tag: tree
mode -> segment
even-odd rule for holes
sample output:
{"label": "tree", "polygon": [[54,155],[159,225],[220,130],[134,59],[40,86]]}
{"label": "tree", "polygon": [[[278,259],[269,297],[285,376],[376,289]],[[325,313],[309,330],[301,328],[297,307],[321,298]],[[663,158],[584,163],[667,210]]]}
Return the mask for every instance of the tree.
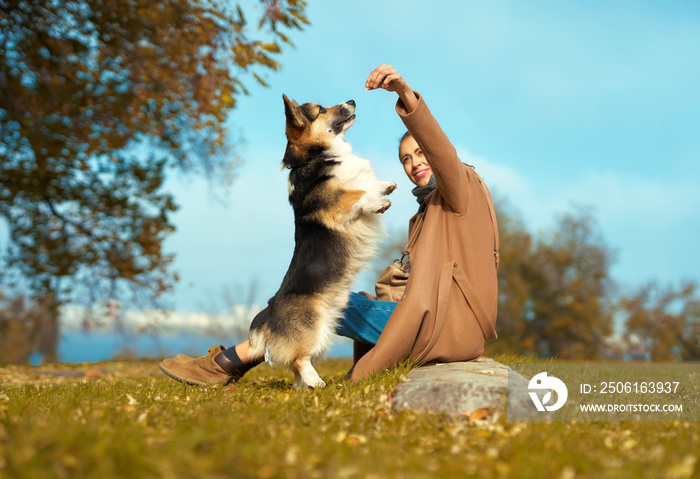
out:
{"label": "tree", "polygon": [[50,298],[46,297],[41,301],[32,300],[28,301],[24,296],[19,295],[9,299],[0,291],[0,364],[29,364],[34,352],[44,350],[48,347],[45,343],[53,340],[46,334],[51,328]]}
{"label": "tree", "polygon": [[[489,349],[504,352],[509,351],[521,352],[527,349],[523,343],[525,332],[525,327],[532,318],[532,299],[530,294],[532,289],[530,278],[534,275],[530,272],[537,266],[533,253],[533,239],[522,223],[510,209],[506,202],[494,195],[495,208],[498,219],[500,242],[500,261],[498,273],[499,292],[497,325],[498,341],[489,345]],[[534,344],[528,349],[533,350]]]}
{"label": "tree", "polygon": [[625,327],[626,327],[625,338],[630,347],[640,349],[653,361],[677,359],[700,361],[700,299],[697,295],[697,284],[688,281],[677,288],[670,286],[663,287],[654,282],[650,282],[631,295],[623,297],[620,302],[620,308],[626,316]]}
{"label": "tree", "polygon": [[533,295],[533,320],[527,323],[526,333],[535,343],[539,352],[564,358],[597,358],[601,356],[604,339],[612,333],[612,305],[611,301],[613,284],[609,277],[609,268],[613,255],[597,234],[593,217],[581,208],[578,212],[566,214],[561,218],[553,235],[539,244],[534,253],[542,267],[535,273]]}
{"label": "tree", "polygon": [[263,12],[258,25],[267,41],[248,38],[247,22],[240,7],[230,8],[224,3],[193,0],[0,0],[0,214],[9,226],[11,244],[7,252],[4,282],[21,285],[36,295],[52,295],[58,303],[69,296],[77,284],[99,298],[127,296],[155,299],[171,288],[177,277],[168,269],[173,257],[163,252],[163,240],[174,230],[169,217],[177,208],[171,195],[162,189],[166,173],[173,168],[217,178],[230,176],[232,161],[223,122],[235,106],[237,96],[246,91],[241,78],[248,74],[265,86],[262,71],[277,70],[280,64],[273,58],[290,39],[284,32],[301,29],[306,22],[303,0],[259,0]]}
{"label": "tree", "polygon": [[519,222],[511,217],[503,205],[497,208],[501,238],[501,265],[499,271],[499,310],[497,328],[500,340],[492,348],[521,352],[532,352],[545,356],[557,356],[563,358],[598,358],[602,355],[604,339],[612,333],[612,284],[608,272],[613,255],[598,235],[593,217],[582,209],[563,215],[550,233],[534,240]]}

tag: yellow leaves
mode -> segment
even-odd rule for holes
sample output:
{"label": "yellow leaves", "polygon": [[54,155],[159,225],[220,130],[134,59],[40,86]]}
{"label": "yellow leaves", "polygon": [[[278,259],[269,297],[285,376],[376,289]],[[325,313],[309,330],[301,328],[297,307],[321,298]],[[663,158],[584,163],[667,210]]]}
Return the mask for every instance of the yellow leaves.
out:
{"label": "yellow leaves", "polygon": [[261,77],[256,73],[253,73],[254,78],[264,87],[268,87],[269,86],[267,82]]}
{"label": "yellow leaves", "polygon": [[285,464],[289,465],[293,465],[297,463],[299,455],[299,446],[293,445],[285,452],[284,459]]}
{"label": "yellow leaves", "polygon": [[290,401],[289,400],[292,393],[288,391],[282,391],[277,394],[277,398],[279,398],[284,402]]}
{"label": "yellow leaves", "polygon": [[138,401],[131,395],[130,394],[126,394],[125,396],[128,402],[126,406],[124,406],[125,411],[126,410],[132,410],[134,406],[138,405]]}
{"label": "yellow leaves", "polygon": [[83,408],[78,407],[73,413],[72,419],[75,421],[79,422],[80,424],[85,425],[87,421],[86,420],[85,415],[82,409]]}
{"label": "yellow leaves", "polygon": [[[6,44],[11,50],[2,62],[7,71],[17,70],[12,59],[28,59],[24,79],[32,79],[31,85],[20,77],[8,79],[8,92],[13,108],[5,108],[9,120],[2,125],[18,125],[11,134],[18,138],[14,145],[4,145],[18,157],[53,159],[61,166],[77,158],[107,157],[144,140],[166,151],[172,164],[186,171],[226,169],[228,161],[212,160],[213,153],[224,153],[225,121],[243,87],[240,76],[252,74],[251,80],[266,86],[264,78],[252,70],[258,68],[278,69],[279,63],[271,57],[281,53],[277,32],[255,32],[255,38],[249,38],[241,8],[232,9],[220,3],[187,0],[176,2],[103,2],[76,9],[74,3],[40,0],[25,3],[33,8],[16,10],[17,20],[2,33],[12,40]],[[45,244],[41,228],[23,235],[12,221],[10,234],[21,251],[15,263],[30,276],[66,277],[65,271],[85,266],[100,277],[109,266],[97,267],[103,257],[96,247],[87,252],[75,251],[71,259],[57,258],[56,247],[48,258],[26,248],[24,244]],[[85,161],[65,172],[51,165],[19,165],[11,175],[22,180],[35,177],[64,191],[65,197],[85,210],[95,209],[109,219],[110,210],[92,200],[102,192],[91,190],[91,185],[77,184],[92,173],[105,174],[93,163]],[[154,256],[143,271],[131,266],[122,270],[125,280],[135,286],[156,285],[155,298],[170,283],[168,275],[154,273],[163,264],[158,243],[153,249]],[[281,18],[303,21],[304,2],[266,2],[261,17],[272,24]],[[22,220],[40,225],[48,222],[46,218],[29,215],[35,199],[19,204],[15,199],[35,195],[36,186],[20,183],[7,207],[17,211]],[[142,191],[137,177],[124,169],[119,174],[134,181],[112,187]],[[97,227],[108,235],[121,233],[122,225],[105,221]],[[286,21],[279,27],[288,31],[301,29],[297,23]],[[64,32],[70,30],[72,38],[56,38],[43,32]],[[152,198],[141,197],[146,208],[159,206]],[[52,269],[58,259],[69,265]],[[110,157],[116,164],[129,163],[114,156]],[[64,250],[70,249],[74,242],[67,241]],[[242,71],[231,68],[232,63],[242,67]],[[80,195],[82,190],[93,195]]]}
{"label": "yellow leaves", "polygon": [[361,434],[355,434],[348,436],[348,437],[345,442],[348,446],[353,447],[366,444],[368,440],[366,436]]}
{"label": "yellow leaves", "polygon": [[559,479],[575,479],[576,475],[576,473],[575,469],[571,466],[565,466],[562,470]]}
{"label": "yellow leaves", "polygon": [[626,450],[627,451],[634,449],[639,443],[638,439],[630,438],[625,440],[622,444],[622,450]]}
{"label": "yellow leaves", "polygon": [[369,440],[366,435],[355,433],[350,434],[346,431],[340,431],[332,436],[332,440],[337,443],[342,443],[348,446],[353,447],[361,445],[367,444]]}
{"label": "yellow leaves", "polygon": [[234,102],[234,100],[232,96],[228,93],[224,93],[221,97],[221,101],[226,105],[228,105]]}
{"label": "yellow leaves", "polygon": [[258,45],[261,49],[270,53],[278,53],[282,52],[280,47],[277,43],[273,42],[268,42],[264,43],[260,42],[262,43],[258,43]]}
{"label": "yellow leaves", "polygon": [[146,410],[138,416],[137,421],[138,423],[143,425],[147,424],[148,414],[149,414],[149,410]]}

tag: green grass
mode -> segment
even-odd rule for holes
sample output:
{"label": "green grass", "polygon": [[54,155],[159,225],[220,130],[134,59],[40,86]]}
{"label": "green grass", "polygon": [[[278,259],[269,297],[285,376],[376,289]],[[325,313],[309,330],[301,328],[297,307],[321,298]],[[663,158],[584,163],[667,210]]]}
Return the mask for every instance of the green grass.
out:
{"label": "green grass", "polygon": [[[291,373],[261,365],[234,386],[202,389],[177,383],[158,372],[156,362],[118,362],[76,366],[62,365],[40,368],[0,368],[0,478],[84,477],[99,478],[125,477],[221,478],[230,477],[393,477],[634,478],[700,478],[700,428],[693,422],[513,423],[501,418],[476,423],[421,413],[393,411],[390,407],[391,392],[410,368],[403,366],[356,385],[342,379],[350,364],[349,360],[328,360],[316,368],[329,385],[325,390],[294,392]],[[530,360],[506,356],[494,358],[504,363],[526,362]]]}

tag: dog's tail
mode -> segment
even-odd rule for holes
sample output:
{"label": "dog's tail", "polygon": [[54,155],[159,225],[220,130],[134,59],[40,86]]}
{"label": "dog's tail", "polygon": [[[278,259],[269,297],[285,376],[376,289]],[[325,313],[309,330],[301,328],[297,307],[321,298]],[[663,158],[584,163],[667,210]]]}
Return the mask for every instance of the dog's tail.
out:
{"label": "dog's tail", "polygon": [[250,349],[249,354],[253,357],[265,357],[265,360],[279,366],[288,366],[302,358],[309,358],[313,361],[324,356],[331,344],[335,333],[335,326],[337,319],[346,303],[347,298],[340,307],[330,308],[325,302],[331,300],[323,295],[317,298],[306,298],[306,301],[292,300],[272,304],[257,314],[251,325],[249,336]]}
{"label": "dog's tail", "polygon": [[254,318],[251,324],[249,332],[249,355],[252,357],[262,357],[266,352],[267,345],[270,332],[269,322],[270,314],[269,306],[258,313]]}

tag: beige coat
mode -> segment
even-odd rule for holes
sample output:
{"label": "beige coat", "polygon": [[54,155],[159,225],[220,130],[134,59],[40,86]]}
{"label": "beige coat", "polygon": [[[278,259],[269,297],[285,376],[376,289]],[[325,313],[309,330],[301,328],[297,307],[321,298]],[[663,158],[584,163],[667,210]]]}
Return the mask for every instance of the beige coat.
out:
{"label": "beige coat", "polygon": [[[411,269],[405,295],[398,303],[377,343],[355,366],[352,377],[354,381],[383,370],[398,361],[408,358],[418,358],[425,362],[445,362],[473,360],[482,356],[485,342],[496,337],[494,329],[497,312],[497,266],[494,255],[494,230],[487,195],[475,170],[460,161],[453,146],[434,118],[420,95],[416,93],[420,104],[409,113],[400,99],[396,106],[397,112],[427,158],[436,178],[437,188],[426,198],[427,208],[422,229],[410,256]],[[409,222],[409,233],[416,221],[417,214]]]}

